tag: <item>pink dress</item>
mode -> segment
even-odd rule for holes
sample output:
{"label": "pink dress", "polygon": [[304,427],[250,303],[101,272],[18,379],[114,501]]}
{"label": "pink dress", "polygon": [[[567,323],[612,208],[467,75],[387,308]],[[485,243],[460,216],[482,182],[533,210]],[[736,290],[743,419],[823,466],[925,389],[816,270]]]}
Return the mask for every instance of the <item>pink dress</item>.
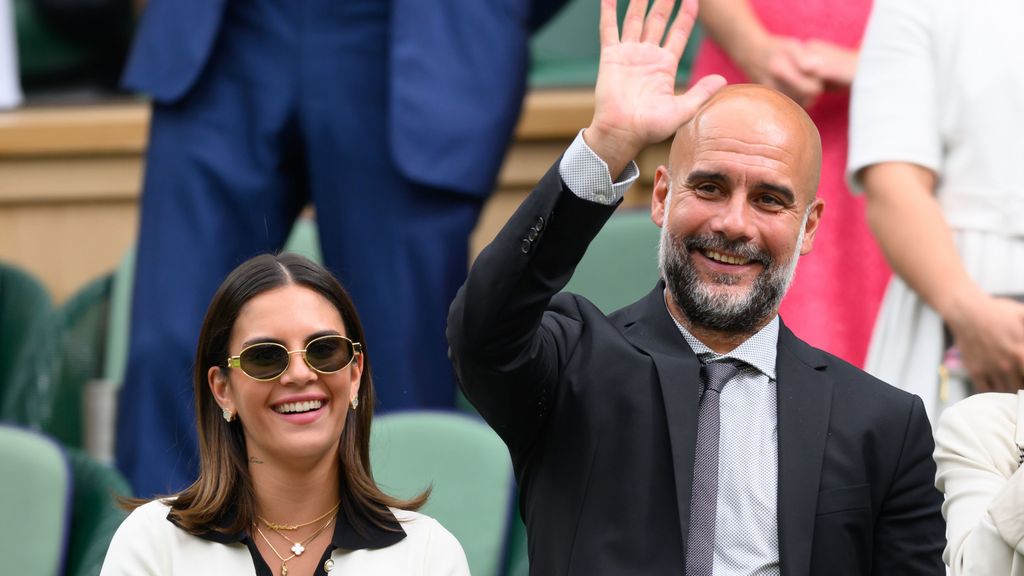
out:
{"label": "pink dress", "polygon": [[[819,196],[827,203],[812,252],[801,258],[793,284],[782,303],[780,313],[786,324],[801,338],[858,366],[863,366],[867,348],[881,300],[891,272],[866,222],[864,197],[850,194],[844,179],[847,149],[849,90],[825,93],[808,111],[820,131],[823,149],[822,170]],[[871,1],[840,2],[833,0],[748,0],[765,28],[773,33],[804,39],[816,38],[849,48],[858,47],[871,9]],[[749,82],[720,48],[705,36],[693,67],[692,78],[714,73],[722,74],[730,83]]]}

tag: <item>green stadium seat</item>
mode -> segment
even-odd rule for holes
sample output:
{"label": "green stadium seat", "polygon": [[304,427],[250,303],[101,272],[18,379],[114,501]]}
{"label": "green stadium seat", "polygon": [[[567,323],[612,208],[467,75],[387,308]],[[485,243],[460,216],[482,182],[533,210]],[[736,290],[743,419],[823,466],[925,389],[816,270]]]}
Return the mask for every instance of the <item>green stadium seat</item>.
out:
{"label": "green stadium seat", "polygon": [[506,576],[529,576],[529,567],[526,528],[517,510],[512,521],[510,531],[508,549],[508,556]]}
{"label": "green stadium seat", "polygon": [[3,559],[2,573],[47,576],[56,576],[62,572],[69,526],[71,495],[71,472],[59,445],[52,440],[39,434],[10,426],[0,426],[0,511],[0,555]]}
{"label": "green stadium seat", "polygon": [[63,74],[87,64],[89,56],[86,50],[72,40],[62,35],[48,24],[32,0],[14,0],[13,5],[17,34],[19,64],[22,75],[29,77],[43,77],[56,74]]}
{"label": "green stadium seat", "polygon": [[306,217],[299,217],[295,222],[288,239],[282,251],[295,253],[303,256],[315,262],[322,264],[323,260],[319,237],[315,219]]}
{"label": "green stadium seat", "polygon": [[412,497],[432,487],[430,499],[422,511],[438,520],[461,542],[467,556],[473,576],[500,576],[503,572],[503,557],[514,484],[511,464],[506,447],[496,434],[480,420],[463,414],[424,411],[391,413],[375,418],[371,440],[371,459],[375,479],[385,492],[401,498]]}
{"label": "green stadium seat", "polygon": [[135,250],[134,246],[126,251],[113,274],[107,323],[105,357],[103,363],[103,380],[116,391],[122,386],[127,362],[130,322],[130,313],[135,267]]}
{"label": "green stadium seat", "polygon": [[0,263],[0,331],[0,397],[9,384],[16,370],[30,334],[39,323],[45,322],[51,313],[51,300],[48,292],[41,282],[22,269],[13,265]]}
{"label": "green stadium seat", "polygon": [[598,235],[592,242],[565,290],[585,296],[604,312],[609,313],[634,302],[649,292],[658,280],[657,251],[661,230],[651,221],[649,212],[645,210],[624,210],[613,215]]}
{"label": "green stadium seat", "polygon": [[[534,36],[531,42],[531,65],[529,73],[529,83],[532,88],[579,87],[593,86],[596,81],[600,50],[598,35],[598,26],[600,2],[596,0],[570,0],[563,9]],[[687,82],[701,34],[698,26],[694,31],[679,66],[678,83],[683,86]],[[619,1],[620,23],[629,2]]]}
{"label": "green stadium seat", "polygon": [[15,422],[27,427],[45,432],[66,446],[82,448],[84,444],[83,394],[87,382],[101,377],[112,276],[108,275],[94,281],[83,288],[44,321],[37,324],[28,337],[26,348],[17,365],[17,370],[5,390],[0,403],[0,419]]}
{"label": "green stadium seat", "polygon": [[65,575],[70,576],[98,576],[113,534],[126,516],[126,512],[119,507],[117,497],[130,495],[130,487],[120,474],[112,467],[99,463],[82,451],[67,448],[65,452],[71,467],[73,478],[73,500],[70,535]]}

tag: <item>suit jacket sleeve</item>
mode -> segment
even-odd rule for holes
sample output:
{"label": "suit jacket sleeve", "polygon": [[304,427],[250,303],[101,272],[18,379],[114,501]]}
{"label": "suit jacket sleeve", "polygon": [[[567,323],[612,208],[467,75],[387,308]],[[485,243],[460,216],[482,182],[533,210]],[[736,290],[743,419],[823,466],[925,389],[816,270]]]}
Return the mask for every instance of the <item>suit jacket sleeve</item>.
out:
{"label": "suit jacket sleeve", "polygon": [[1013,439],[1016,426],[1016,396],[1008,394],[985,394],[973,396],[946,410],[941,417],[936,433],[936,447],[935,457],[938,467],[936,485],[947,495],[942,509],[947,521],[948,542],[944,557],[952,576],[1011,574],[1012,567],[1017,564],[1017,570],[1024,568],[1024,560],[1015,557],[1024,552],[1024,479],[1018,467],[1018,451]]}
{"label": "suit jacket sleeve", "polygon": [[939,512],[941,497],[934,487],[935,465],[932,456],[934,445],[931,429],[921,398],[914,396],[898,460],[889,489],[881,506],[876,524],[872,573],[881,576],[891,574],[943,574],[942,566],[938,559],[944,542],[943,525]]}
{"label": "suit jacket sleeve", "polygon": [[547,310],[552,297],[564,287],[588,245],[616,208],[580,199],[564,186],[559,176],[557,161],[489,246],[478,257],[450,309],[447,332],[452,360],[460,385],[472,403],[508,445],[514,460],[535,441],[554,405],[556,387],[583,325],[573,298],[565,296],[556,310]]}

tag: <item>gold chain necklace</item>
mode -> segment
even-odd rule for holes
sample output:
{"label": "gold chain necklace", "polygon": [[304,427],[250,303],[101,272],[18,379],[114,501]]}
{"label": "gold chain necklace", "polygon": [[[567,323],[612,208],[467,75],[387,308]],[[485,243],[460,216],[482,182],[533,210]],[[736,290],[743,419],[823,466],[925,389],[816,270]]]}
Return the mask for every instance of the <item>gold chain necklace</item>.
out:
{"label": "gold chain necklace", "polygon": [[257,515],[257,518],[273,530],[278,531],[282,530],[293,531],[298,529],[318,522],[337,511],[340,505],[340,500],[337,504],[325,513],[314,519],[305,523],[293,525],[272,523],[261,516]]}
{"label": "gold chain necklace", "polygon": [[[293,542],[292,551],[292,555],[286,558],[280,554],[257,524],[256,529],[259,534],[264,540],[274,554],[281,562],[281,568],[280,572],[281,576],[287,576],[288,573],[287,562],[300,555],[305,551],[305,546],[312,542],[318,536],[335,520],[331,518],[310,536],[301,542]],[[280,535],[284,537],[280,532],[274,529]],[[292,542],[289,538],[284,538],[290,542]]]}

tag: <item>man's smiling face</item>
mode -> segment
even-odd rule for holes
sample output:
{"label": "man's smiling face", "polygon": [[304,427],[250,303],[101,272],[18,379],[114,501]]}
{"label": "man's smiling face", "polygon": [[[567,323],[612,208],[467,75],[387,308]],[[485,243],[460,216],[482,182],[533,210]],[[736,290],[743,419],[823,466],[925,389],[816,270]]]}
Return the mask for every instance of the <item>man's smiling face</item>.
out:
{"label": "man's smiling face", "polygon": [[799,256],[810,251],[823,206],[815,197],[820,163],[820,144],[813,125],[793,102],[770,90],[747,85],[721,91],[694,120],[678,133],[671,152],[672,170],[658,168],[651,217],[663,229],[659,260],[670,294],[691,324],[723,333],[753,333],[773,318],[793,276]]}

